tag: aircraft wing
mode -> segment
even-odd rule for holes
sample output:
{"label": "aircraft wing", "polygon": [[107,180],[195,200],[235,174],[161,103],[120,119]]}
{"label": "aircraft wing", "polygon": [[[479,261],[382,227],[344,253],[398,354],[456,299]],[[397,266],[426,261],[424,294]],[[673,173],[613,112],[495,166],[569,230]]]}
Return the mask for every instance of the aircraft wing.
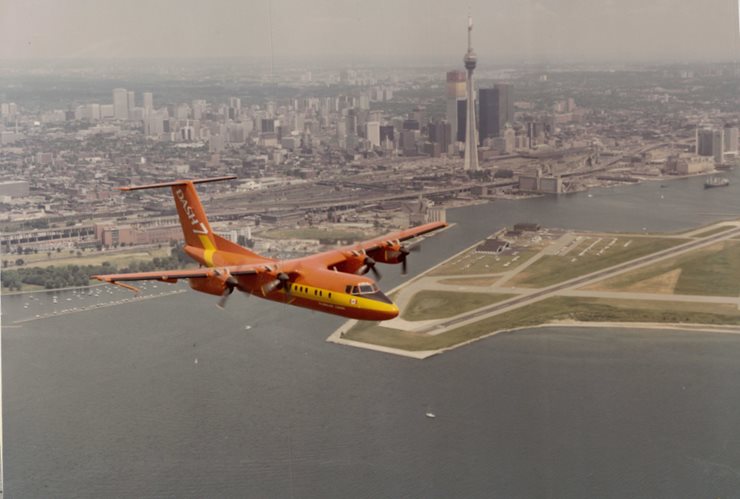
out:
{"label": "aircraft wing", "polygon": [[384,247],[390,246],[396,241],[401,242],[433,232],[447,226],[445,222],[433,222],[427,224],[391,233],[366,241],[359,243],[359,245],[354,245],[353,249],[358,247],[368,253]]}
{"label": "aircraft wing", "polygon": [[234,276],[253,275],[257,274],[264,265],[243,265],[239,266],[214,268],[205,268],[178,270],[167,270],[135,273],[95,275],[90,277],[98,280],[138,291],[135,287],[121,283],[128,281],[154,280],[171,283],[177,282],[178,279],[193,278],[205,278],[221,276]]}

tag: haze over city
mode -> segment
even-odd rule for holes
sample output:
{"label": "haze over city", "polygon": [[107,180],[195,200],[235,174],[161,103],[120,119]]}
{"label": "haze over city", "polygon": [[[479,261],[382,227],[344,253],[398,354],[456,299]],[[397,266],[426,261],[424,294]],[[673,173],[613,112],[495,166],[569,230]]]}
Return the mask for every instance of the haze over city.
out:
{"label": "haze over city", "polygon": [[310,2],[283,0],[252,2],[218,0],[205,4],[191,0],[161,0],[150,4],[76,0],[65,2],[37,0],[0,3],[0,59],[199,57],[269,57],[272,51],[276,60],[350,58],[358,63],[369,59],[388,61],[413,59],[445,63],[460,57],[460,47],[464,45],[466,15],[472,14],[476,24],[476,51],[486,55],[481,64],[524,62],[650,62],[733,61],[740,52],[737,3],[733,0],[714,0],[710,2],[615,0],[499,0],[495,2],[472,0],[467,5],[445,0],[378,1],[370,5],[360,1],[319,0]]}

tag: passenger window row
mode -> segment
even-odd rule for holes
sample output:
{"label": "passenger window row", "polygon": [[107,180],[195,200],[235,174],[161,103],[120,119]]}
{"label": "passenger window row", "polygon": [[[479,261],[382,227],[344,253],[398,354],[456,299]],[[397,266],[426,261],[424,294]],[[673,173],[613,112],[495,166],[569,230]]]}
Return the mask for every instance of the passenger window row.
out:
{"label": "passenger window row", "polygon": [[[303,286],[295,285],[295,284],[291,286],[293,290],[299,293],[308,293],[308,288]],[[314,289],[314,295],[316,296],[323,297],[323,292],[322,290]],[[330,292],[329,291],[327,297],[330,298],[332,297],[332,293]]]}

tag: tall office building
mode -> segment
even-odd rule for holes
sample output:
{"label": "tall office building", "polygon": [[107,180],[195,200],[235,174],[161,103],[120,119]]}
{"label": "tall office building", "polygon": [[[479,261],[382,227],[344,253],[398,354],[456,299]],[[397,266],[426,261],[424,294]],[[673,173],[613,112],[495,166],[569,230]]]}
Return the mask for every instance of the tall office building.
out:
{"label": "tall office building", "polygon": [[514,119],[514,113],[512,85],[508,84],[495,84],[493,88],[479,88],[480,139],[481,144],[485,138],[502,137],[506,123],[513,123]]}
{"label": "tall office building", "polygon": [[472,30],[473,26],[472,17],[468,17],[468,49],[463,59],[467,72],[467,111],[466,122],[464,171],[476,171],[479,169],[478,158],[475,110],[475,97],[474,90],[473,73],[477,63],[477,57],[472,47]]}
{"label": "tall office building", "polygon": [[121,88],[117,88],[113,90],[113,98],[114,118],[117,119],[124,120],[128,119],[128,93],[125,89]]}
{"label": "tall office building", "polygon": [[403,121],[403,124],[402,128],[406,130],[420,130],[421,126],[419,121],[415,119],[407,119]]}
{"label": "tall office building", "polygon": [[428,134],[430,142],[438,144],[442,153],[447,153],[451,142],[451,124],[445,120],[437,121],[428,125]]}
{"label": "tall office building", "polygon": [[455,141],[464,143],[466,139],[467,121],[467,99],[464,99],[457,102],[457,135],[453,136]]}
{"label": "tall office building", "polygon": [[[501,127],[502,131],[505,127],[506,123],[514,124],[514,120],[515,116],[514,111],[514,103],[515,97],[514,86],[511,84],[506,84],[501,83],[497,84],[494,84],[494,88],[499,90],[499,97],[500,107],[503,111],[502,115],[503,123]],[[572,109],[575,109],[575,104],[572,98],[569,101],[569,106],[573,105]]]}
{"label": "tall office building", "polygon": [[495,88],[480,88],[478,92],[479,100],[479,117],[480,121],[479,136],[480,144],[487,138],[498,137],[502,131],[502,127],[500,123],[500,114],[499,91]]}
{"label": "tall office building", "polygon": [[388,142],[393,143],[395,139],[394,134],[395,136],[393,125],[381,125],[379,131],[381,144]]}
{"label": "tall office building", "polygon": [[261,121],[261,125],[260,129],[262,133],[273,133],[276,131],[275,128],[275,120],[272,118],[262,118]]}
{"label": "tall office building", "polygon": [[456,70],[447,72],[446,101],[446,117],[451,126],[451,135],[453,139],[460,142],[464,141],[464,132],[461,138],[458,138],[459,134],[459,103],[465,101],[466,81],[465,72],[460,70]]}

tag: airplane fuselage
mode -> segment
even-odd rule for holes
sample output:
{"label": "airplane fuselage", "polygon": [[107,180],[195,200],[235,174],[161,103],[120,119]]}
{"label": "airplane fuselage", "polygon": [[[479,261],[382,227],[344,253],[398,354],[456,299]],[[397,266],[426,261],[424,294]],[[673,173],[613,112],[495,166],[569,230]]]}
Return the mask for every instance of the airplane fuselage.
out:
{"label": "airplane fuselage", "polygon": [[296,273],[296,277],[282,289],[264,292],[270,278],[258,278],[247,276],[239,278],[239,289],[255,296],[269,300],[354,319],[377,321],[392,319],[398,315],[399,311],[396,305],[380,290],[375,282],[367,276],[344,273],[327,269],[322,262],[337,258],[335,250],[301,259],[278,262],[272,261],[268,265],[275,265],[277,270],[284,270]]}
{"label": "airplane fuselage", "polygon": [[398,307],[382,293],[378,292],[382,297],[369,295],[354,295],[305,284],[295,283],[289,293],[283,290],[274,291],[264,296],[260,290],[249,291],[250,294],[273,301],[358,320],[381,321],[395,318],[399,312]]}

